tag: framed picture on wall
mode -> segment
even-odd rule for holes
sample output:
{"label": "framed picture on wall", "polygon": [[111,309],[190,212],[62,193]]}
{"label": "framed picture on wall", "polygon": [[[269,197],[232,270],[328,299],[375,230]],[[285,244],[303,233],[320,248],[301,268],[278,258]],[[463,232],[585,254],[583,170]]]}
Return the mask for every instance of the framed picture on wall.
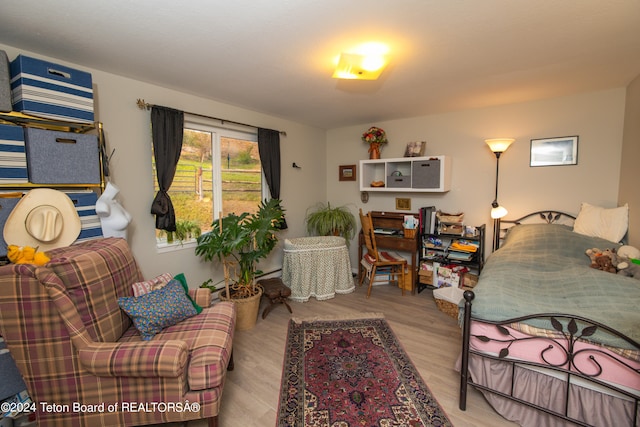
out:
{"label": "framed picture on wall", "polygon": [[577,165],[578,145],[578,136],[567,136],[565,137],[559,137],[539,139],[531,139],[530,167],[544,166]]}
{"label": "framed picture on wall", "polygon": [[356,179],[356,165],[343,165],[339,166],[339,181],[355,181]]}
{"label": "framed picture on wall", "polygon": [[397,198],[395,199],[396,205],[396,210],[411,210],[411,199],[409,198]]}

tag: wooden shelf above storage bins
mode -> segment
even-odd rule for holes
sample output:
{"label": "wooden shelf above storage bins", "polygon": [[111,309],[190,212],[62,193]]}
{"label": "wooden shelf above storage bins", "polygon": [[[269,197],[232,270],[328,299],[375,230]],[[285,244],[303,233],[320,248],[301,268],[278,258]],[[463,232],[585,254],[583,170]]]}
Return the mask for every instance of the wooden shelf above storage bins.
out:
{"label": "wooden shelf above storage bins", "polygon": [[98,128],[97,124],[76,123],[74,122],[61,121],[33,116],[18,112],[12,111],[14,112],[8,112],[0,113],[0,123],[20,125],[21,126],[39,128],[49,130],[80,133],[85,133]]}
{"label": "wooden shelf above storage bins", "polygon": [[[446,192],[450,190],[451,158],[447,156],[425,156],[423,157],[409,157],[371,160],[360,160],[359,173],[360,191],[397,192]],[[379,186],[372,186],[373,182],[383,183]]]}
{"label": "wooden shelf above storage bins", "polygon": [[92,183],[64,183],[58,184],[54,183],[38,184],[29,182],[19,183],[6,183],[0,182],[0,189],[4,190],[13,189],[20,190],[37,188],[74,189],[91,189],[98,191],[104,189],[105,184],[104,177],[102,153],[105,143],[102,132],[102,123],[98,122],[92,123],[82,123],[49,119],[30,115],[19,112],[0,112],[0,124],[16,125],[25,128],[35,128],[58,132],[66,132],[82,134],[96,133],[98,140],[98,155],[100,182]]}

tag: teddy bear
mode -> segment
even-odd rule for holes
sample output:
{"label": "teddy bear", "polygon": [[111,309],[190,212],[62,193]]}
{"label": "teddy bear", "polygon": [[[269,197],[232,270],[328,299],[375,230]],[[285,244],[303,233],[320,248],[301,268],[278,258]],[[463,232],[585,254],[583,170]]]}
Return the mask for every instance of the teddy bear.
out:
{"label": "teddy bear", "polygon": [[614,262],[614,258],[617,262],[617,257],[614,251],[610,249],[601,250],[598,248],[590,248],[585,251],[586,255],[590,258],[591,262],[590,267],[596,269],[613,273],[617,273],[616,267],[616,263]]}
{"label": "teddy bear", "polygon": [[617,274],[626,276],[627,277],[631,277],[640,280],[640,265],[632,262],[622,261],[617,266],[618,271]]}
{"label": "teddy bear", "polygon": [[596,265],[596,257],[602,254],[602,251],[598,248],[590,248],[585,251],[585,253],[590,259],[592,268],[597,268]]}
{"label": "teddy bear", "polygon": [[632,259],[640,259],[640,249],[634,247],[629,245],[622,245],[616,251],[618,255],[619,256]]}
{"label": "teddy bear", "polygon": [[35,248],[28,246],[23,247],[15,245],[7,245],[7,256],[12,263],[17,264],[34,264],[40,266],[44,265],[50,261],[50,258],[43,252],[39,251]]}
{"label": "teddy bear", "polygon": [[607,254],[602,254],[595,257],[595,267],[592,263],[592,268],[616,274],[617,272],[616,266],[612,263],[612,259]]}
{"label": "teddy bear", "polygon": [[640,280],[640,265],[632,261],[636,260],[640,258],[640,250],[631,246],[623,245],[616,251],[618,262],[615,264],[619,274],[627,277],[631,277]]}

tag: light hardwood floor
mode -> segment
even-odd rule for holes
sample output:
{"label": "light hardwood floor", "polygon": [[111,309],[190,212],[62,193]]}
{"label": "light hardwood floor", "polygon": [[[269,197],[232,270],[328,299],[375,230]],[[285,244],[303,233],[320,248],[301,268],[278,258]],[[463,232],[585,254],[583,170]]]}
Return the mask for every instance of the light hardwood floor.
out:
{"label": "light hardwood floor", "polygon": [[[236,332],[234,343],[235,370],[228,372],[222,399],[222,408],[219,417],[219,427],[272,427],[276,425],[282,368],[288,323],[292,315],[301,318],[350,315],[370,312],[383,313],[391,327],[433,394],[456,427],[490,426],[497,427],[517,425],[504,419],[493,410],[478,391],[470,387],[466,412],[458,409],[459,374],[453,368],[460,351],[461,333],[456,320],[437,309],[430,290],[414,295],[407,293],[403,297],[399,288],[388,285],[375,286],[370,299],[366,299],[366,287],[357,287],[355,292],[324,301],[318,301],[312,298],[306,303],[290,302],[294,315],[289,314],[284,305],[274,308],[264,321],[260,316],[255,327],[250,330]],[[201,420],[188,423],[188,427],[205,427],[207,422]],[[261,311],[269,302],[262,301]]]}

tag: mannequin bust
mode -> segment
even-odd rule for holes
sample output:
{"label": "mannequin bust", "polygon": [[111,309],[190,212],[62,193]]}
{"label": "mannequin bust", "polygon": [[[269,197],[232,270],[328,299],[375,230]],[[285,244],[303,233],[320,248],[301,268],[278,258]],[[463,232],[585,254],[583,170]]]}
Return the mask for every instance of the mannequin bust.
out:
{"label": "mannequin bust", "polygon": [[108,182],[103,193],[96,202],[96,212],[101,222],[101,226],[104,237],[116,237],[127,238],[127,227],[131,220],[131,216],[115,198],[119,191],[118,187]]}

